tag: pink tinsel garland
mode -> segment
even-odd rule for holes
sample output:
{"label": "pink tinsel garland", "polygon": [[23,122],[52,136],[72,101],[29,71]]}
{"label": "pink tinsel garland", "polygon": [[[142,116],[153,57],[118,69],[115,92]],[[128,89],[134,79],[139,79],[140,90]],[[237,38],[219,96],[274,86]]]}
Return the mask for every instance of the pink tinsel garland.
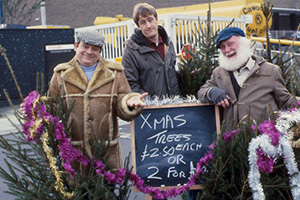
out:
{"label": "pink tinsel garland", "polygon": [[[73,177],[76,173],[71,164],[72,161],[77,161],[86,166],[88,163],[92,163],[96,171],[99,176],[104,176],[109,183],[122,184],[127,170],[123,168],[118,169],[115,174],[105,170],[105,166],[102,161],[92,158],[88,159],[79,151],[72,146],[69,138],[67,138],[64,132],[64,125],[61,123],[59,118],[54,117],[49,113],[46,110],[45,106],[38,101],[34,106],[35,101],[39,100],[40,96],[36,91],[32,91],[24,100],[24,110],[28,121],[23,124],[23,131],[27,136],[27,141],[34,141],[43,134],[46,124],[40,124],[35,130],[35,135],[33,136],[29,134],[33,127],[36,120],[42,119],[46,121],[50,121],[54,126],[54,128],[56,139],[60,142],[58,147],[61,153],[61,158],[65,161],[63,166],[68,173]],[[212,151],[214,147],[213,143],[209,148],[210,150],[200,160],[197,164],[197,167],[195,173],[185,185],[179,187],[175,187],[169,190],[159,191],[159,189],[148,186],[144,186],[144,182],[137,174],[130,173],[129,179],[140,191],[146,194],[150,194],[153,198],[161,199],[174,197],[181,194],[195,184],[196,181],[205,171],[203,167],[207,165],[213,158]],[[267,134],[271,139],[273,146],[278,145],[280,134],[275,127],[274,123],[271,121],[266,121],[258,126],[258,130],[263,134]],[[262,150],[257,151],[258,158],[257,163],[260,171],[262,172],[269,173],[273,171],[274,159],[266,156]],[[230,141],[237,132],[236,130],[223,134],[223,140],[226,142]]]}
{"label": "pink tinsel garland", "polygon": [[[46,124],[39,124],[39,127],[35,131],[35,135],[32,136],[30,133],[36,121],[42,119],[45,121],[50,121],[54,126],[54,130],[56,138],[59,142],[59,147],[61,158],[65,161],[63,166],[68,173],[73,177],[75,175],[75,171],[71,165],[71,161],[77,161],[85,165],[92,163],[96,171],[99,176],[104,176],[106,180],[110,183],[122,184],[126,173],[126,169],[122,168],[118,169],[115,174],[105,170],[105,166],[102,161],[92,158],[88,159],[79,151],[72,146],[69,138],[67,138],[64,132],[64,125],[61,123],[59,118],[54,117],[49,113],[46,110],[45,106],[37,100],[39,100],[40,96],[36,91],[32,91],[24,100],[24,109],[26,117],[28,121],[24,123],[23,128],[23,133],[27,134],[27,141],[34,141],[43,134]],[[197,169],[196,167],[195,173],[190,179],[186,185],[169,189],[171,190],[159,191],[159,189],[148,186],[144,186],[144,182],[138,175],[131,173],[129,177],[130,181],[142,192],[150,195],[154,198],[161,199],[174,197],[181,194],[195,184],[197,178],[205,172],[203,167],[209,163],[213,159],[212,150],[214,147],[213,143],[210,147],[210,151],[203,156],[197,164]],[[38,101],[34,106],[35,102]]]}

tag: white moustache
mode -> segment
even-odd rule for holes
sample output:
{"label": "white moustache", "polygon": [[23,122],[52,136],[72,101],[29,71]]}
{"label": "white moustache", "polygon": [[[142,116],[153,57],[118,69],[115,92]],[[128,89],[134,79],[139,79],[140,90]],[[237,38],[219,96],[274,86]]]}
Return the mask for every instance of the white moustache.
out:
{"label": "white moustache", "polygon": [[226,54],[224,55],[227,57],[228,57],[236,53],[235,51],[232,51]]}
{"label": "white moustache", "polygon": [[[247,61],[251,55],[252,54],[250,46],[250,40],[246,39],[248,38],[241,37],[240,39],[240,43],[239,48],[234,51],[234,50],[226,54],[222,54],[220,51],[219,58],[219,62],[221,67],[228,71],[233,71],[237,69]],[[235,53],[236,53],[236,56],[232,57],[227,57]]]}

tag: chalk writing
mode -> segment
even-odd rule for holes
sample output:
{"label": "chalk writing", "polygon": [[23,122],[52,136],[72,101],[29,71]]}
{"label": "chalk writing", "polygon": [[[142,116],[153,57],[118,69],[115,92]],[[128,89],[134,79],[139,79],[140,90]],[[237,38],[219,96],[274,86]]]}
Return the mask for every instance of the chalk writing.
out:
{"label": "chalk writing", "polygon": [[[150,116],[151,116],[151,113],[146,116],[146,118],[142,113],[141,116],[143,120],[144,120],[141,126],[141,129],[143,129],[146,124],[149,128],[156,130],[157,128],[157,126],[161,126],[163,129],[167,129],[169,128],[173,129],[174,127],[174,123],[176,123],[175,126],[177,127],[184,126],[182,125],[186,124],[186,120],[181,118],[185,116],[183,115],[178,115],[173,118],[169,115],[167,115],[159,119],[154,118],[153,121],[150,122],[148,121]],[[178,124],[177,124],[178,122],[182,122]]]}
{"label": "chalk writing", "polygon": [[207,150],[207,146],[212,143],[212,139],[216,129],[215,122],[214,106],[195,106],[181,108],[181,107],[158,109],[144,109],[143,113],[134,121],[136,165],[137,174],[151,186],[157,186],[164,185],[168,186],[182,184],[186,183],[190,177],[194,174],[196,164]]}

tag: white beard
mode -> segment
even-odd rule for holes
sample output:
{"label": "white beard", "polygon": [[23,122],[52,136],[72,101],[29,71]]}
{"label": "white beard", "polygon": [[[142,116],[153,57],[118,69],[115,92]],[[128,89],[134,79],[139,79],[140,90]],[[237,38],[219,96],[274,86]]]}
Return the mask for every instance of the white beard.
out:
{"label": "white beard", "polygon": [[[239,48],[236,50],[236,56],[229,58],[222,54],[222,52],[219,53],[219,62],[221,67],[228,71],[233,71],[240,68],[241,66],[245,64],[251,55],[252,53],[251,49],[251,45],[250,40],[244,37],[240,37],[239,39],[240,45],[239,43]],[[230,54],[235,53],[235,52],[231,52],[227,54]]]}

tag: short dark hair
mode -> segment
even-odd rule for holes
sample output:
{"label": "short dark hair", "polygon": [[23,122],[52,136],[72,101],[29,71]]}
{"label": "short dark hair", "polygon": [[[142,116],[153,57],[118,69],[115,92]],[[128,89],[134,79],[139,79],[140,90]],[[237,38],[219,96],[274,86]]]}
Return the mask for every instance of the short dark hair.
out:
{"label": "short dark hair", "polygon": [[142,16],[142,17],[146,17],[150,15],[153,15],[157,20],[158,16],[157,13],[154,7],[151,5],[147,3],[138,3],[140,4],[136,4],[133,11],[133,19],[136,25],[139,26],[138,21],[139,21],[139,17]]}

